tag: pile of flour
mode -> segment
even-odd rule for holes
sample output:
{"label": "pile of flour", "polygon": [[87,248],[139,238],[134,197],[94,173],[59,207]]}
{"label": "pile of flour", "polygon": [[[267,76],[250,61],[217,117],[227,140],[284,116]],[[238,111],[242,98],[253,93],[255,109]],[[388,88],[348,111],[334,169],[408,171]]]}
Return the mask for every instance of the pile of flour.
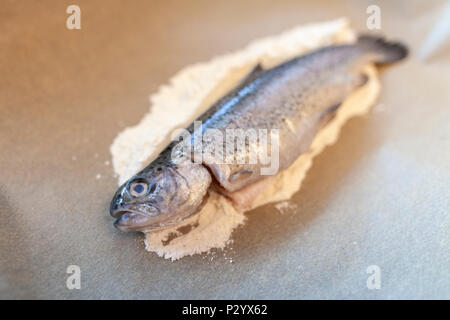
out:
{"label": "pile of flour", "polygon": [[[158,92],[150,97],[151,109],[136,126],[127,128],[118,135],[111,146],[113,168],[119,178],[119,186],[155,158],[167,143],[173,130],[185,127],[236,84],[250,70],[259,63],[268,68],[295,56],[303,54],[323,46],[354,41],[355,35],[345,18],[329,22],[300,26],[276,36],[264,38],[253,42],[240,51],[217,57],[208,62],[188,66],[176,74],[167,85],[161,87]],[[146,234],[145,242],[147,250],[167,259],[177,260],[185,256],[207,252],[213,248],[224,248],[229,242],[233,230],[245,222],[244,212],[238,210],[224,197],[216,193],[212,192],[207,203],[200,213],[187,220],[181,225],[174,228]],[[314,157],[326,147],[336,141],[341,127],[349,118],[366,113],[374,103],[380,90],[380,86],[375,68],[369,66],[366,71],[369,77],[368,83],[350,96],[339,109],[337,116],[323,129],[316,136],[308,152],[298,158],[290,167],[273,178],[272,182],[253,203],[252,209],[268,203],[287,200],[300,189],[301,183],[312,163]]]}

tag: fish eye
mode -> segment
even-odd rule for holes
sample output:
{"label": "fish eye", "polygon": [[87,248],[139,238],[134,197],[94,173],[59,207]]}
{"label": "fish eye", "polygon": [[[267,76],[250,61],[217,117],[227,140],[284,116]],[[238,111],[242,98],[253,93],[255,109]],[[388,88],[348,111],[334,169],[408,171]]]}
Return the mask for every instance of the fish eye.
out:
{"label": "fish eye", "polygon": [[147,183],[143,181],[135,181],[131,183],[129,187],[130,194],[135,197],[140,197],[146,194],[147,194],[149,187],[148,183]]}

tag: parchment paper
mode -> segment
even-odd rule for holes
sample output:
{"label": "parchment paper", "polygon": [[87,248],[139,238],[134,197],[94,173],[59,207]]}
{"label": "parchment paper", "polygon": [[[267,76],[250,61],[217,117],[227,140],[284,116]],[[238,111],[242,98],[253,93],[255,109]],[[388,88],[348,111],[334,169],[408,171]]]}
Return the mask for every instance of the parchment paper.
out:
{"label": "parchment paper", "polygon": [[[136,123],[148,109],[148,96],[182,67],[242,47],[255,38],[278,33],[295,25],[347,16],[358,30],[366,31],[367,7],[373,3],[357,1],[220,1],[110,2],[78,1],[82,14],[82,30],[67,30],[66,9],[73,1],[48,1],[31,2],[23,0],[3,3],[0,9],[0,164],[0,273],[0,298],[116,298],[198,298],[345,299],[450,298],[450,124],[450,46],[445,37],[424,62],[417,56],[445,6],[445,1],[376,1],[381,10],[381,31],[389,37],[402,39],[410,45],[412,53],[409,61],[385,71],[382,76],[382,93],[379,103],[368,116],[351,120],[343,129],[339,141],[316,159],[300,191],[283,210],[271,205],[249,212],[247,224],[235,232],[232,246],[208,256],[193,256],[171,263],[145,251],[142,234],[123,234],[114,228],[107,207],[117,184],[110,165],[109,146],[119,129]],[[66,288],[68,265],[78,265],[81,270],[81,290]],[[381,277],[380,289],[369,289],[367,267],[379,266]]]}

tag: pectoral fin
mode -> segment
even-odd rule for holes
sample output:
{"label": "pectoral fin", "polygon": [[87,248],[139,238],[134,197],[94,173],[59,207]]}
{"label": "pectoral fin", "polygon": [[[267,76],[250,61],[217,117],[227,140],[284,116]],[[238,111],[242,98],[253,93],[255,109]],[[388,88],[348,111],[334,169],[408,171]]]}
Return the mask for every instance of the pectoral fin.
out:
{"label": "pectoral fin", "polygon": [[336,116],[337,111],[341,105],[341,103],[340,103],[327,108],[320,116],[320,128],[324,127],[327,124]]}

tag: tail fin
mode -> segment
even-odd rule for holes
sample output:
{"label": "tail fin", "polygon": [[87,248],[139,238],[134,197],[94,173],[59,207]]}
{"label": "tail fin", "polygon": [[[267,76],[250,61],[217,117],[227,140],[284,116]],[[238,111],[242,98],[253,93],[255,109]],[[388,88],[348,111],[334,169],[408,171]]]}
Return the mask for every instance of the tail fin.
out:
{"label": "tail fin", "polygon": [[403,44],[399,42],[392,42],[386,41],[383,37],[368,35],[360,35],[358,38],[357,45],[362,49],[370,54],[374,54],[375,58],[374,59],[376,64],[388,64],[396,62],[401,60],[408,56],[408,48]]}

